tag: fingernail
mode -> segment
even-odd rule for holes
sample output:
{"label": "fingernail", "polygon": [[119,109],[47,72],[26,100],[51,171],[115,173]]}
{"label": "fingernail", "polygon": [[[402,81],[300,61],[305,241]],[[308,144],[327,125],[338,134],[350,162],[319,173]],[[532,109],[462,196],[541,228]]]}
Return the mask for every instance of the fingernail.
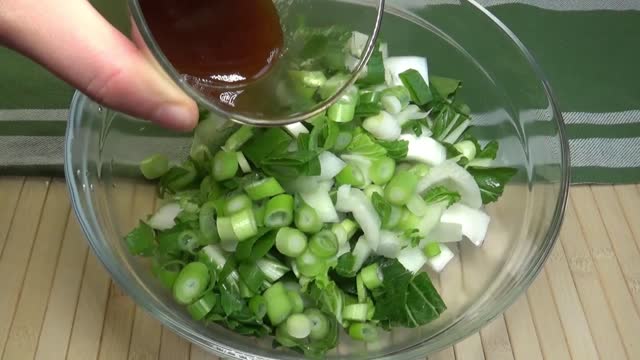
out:
{"label": "fingernail", "polygon": [[167,127],[177,130],[182,130],[187,131],[192,129],[195,124],[195,119],[193,119],[193,115],[189,108],[183,105],[170,104],[162,106],[155,112],[152,120]]}

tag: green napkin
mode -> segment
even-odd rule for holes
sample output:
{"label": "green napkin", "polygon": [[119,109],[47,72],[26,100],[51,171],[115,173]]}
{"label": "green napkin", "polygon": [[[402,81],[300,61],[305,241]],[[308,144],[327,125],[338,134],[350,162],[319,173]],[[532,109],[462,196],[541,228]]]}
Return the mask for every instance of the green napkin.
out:
{"label": "green napkin", "polygon": [[[485,5],[513,31],[531,51],[548,77],[563,112],[570,140],[573,183],[640,183],[640,49],[637,45],[640,33],[640,0],[603,1],[599,0],[482,0],[481,4]],[[68,106],[73,90],[35,64],[5,49],[0,50],[0,173],[38,174],[47,173],[61,174],[63,159],[63,139]],[[128,24],[124,0],[95,0],[94,5],[121,28]],[[428,0],[433,3],[450,3],[456,0]]]}

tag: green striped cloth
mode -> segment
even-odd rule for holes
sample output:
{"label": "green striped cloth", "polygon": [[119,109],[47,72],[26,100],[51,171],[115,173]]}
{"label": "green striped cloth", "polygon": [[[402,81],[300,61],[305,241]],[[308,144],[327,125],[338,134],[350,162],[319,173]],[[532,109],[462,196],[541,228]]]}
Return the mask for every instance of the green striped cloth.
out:
{"label": "green striped cloth", "polygon": [[[549,78],[567,123],[572,159],[572,183],[640,183],[640,47],[636,45],[640,36],[640,0],[480,0],[512,30],[532,52]],[[72,93],[71,89],[33,63],[7,50],[0,50],[0,173],[40,174],[47,173],[61,174],[63,159],[63,139],[68,106]],[[97,0],[93,4],[120,26],[126,26],[125,0]],[[456,3],[456,0],[403,0],[409,3]]]}

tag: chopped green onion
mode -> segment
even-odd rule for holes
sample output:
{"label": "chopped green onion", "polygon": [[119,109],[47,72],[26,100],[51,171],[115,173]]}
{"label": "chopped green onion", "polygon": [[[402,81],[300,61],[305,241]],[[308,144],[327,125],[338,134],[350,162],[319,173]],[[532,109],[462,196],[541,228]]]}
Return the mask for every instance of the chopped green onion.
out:
{"label": "chopped green onion", "polygon": [[476,155],[477,150],[475,145],[472,141],[468,140],[464,140],[459,142],[454,145],[455,149],[457,150],[465,157],[470,161],[474,159]]}
{"label": "chopped green onion", "polygon": [[321,258],[330,258],[336,255],[338,251],[338,242],[335,234],[329,230],[322,230],[311,237],[309,244],[309,248],[312,253]]}
{"label": "chopped green onion", "polygon": [[238,267],[238,272],[243,283],[254,293],[258,293],[265,279],[266,279],[264,274],[255,262],[242,262]]}
{"label": "chopped green onion", "polygon": [[281,227],[290,225],[293,220],[293,210],[294,200],[292,196],[287,194],[282,194],[274,197],[269,200],[266,205],[264,221],[265,225],[269,227]]}
{"label": "chopped green onion", "polygon": [[280,194],[284,193],[284,190],[278,181],[274,177],[269,177],[252,183],[244,187],[244,189],[248,196],[254,201],[272,197]]}
{"label": "chopped green onion", "polygon": [[356,187],[363,187],[366,185],[364,176],[359,168],[351,164],[347,164],[335,178],[336,182],[341,185],[345,184],[350,185]]}
{"label": "chopped green onion", "polygon": [[256,222],[259,227],[263,227],[264,225],[264,221],[266,208],[265,204],[261,204],[259,205],[254,205],[253,209],[256,220]]}
{"label": "chopped green onion", "polygon": [[287,227],[283,227],[278,230],[276,237],[276,241],[275,244],[278,251],[286,256],[293,257],[298,257],[306,250],[307,246],[307,239],[306,235],[299,230],[294,228]]}
{"label": "chopped green onion", "polygon": [[431,90],[425,80],[417,70],[411,69],[399,74],[400,79],[411,95],[413,102],[420,106],[425,105],[433,100],[433,95]]}
{"label": "chopped green onion", "polygon": [[238,241],[243,241],[255,236],[258,232],[257,224],[255,218],[252,208],[241,210],[241,211],[231,216],[230,219],[233,232],[236,236]]}
{"label": "chopped green onion", "polygon": [[433,258],[441,254],[441,247],[439,243],[437,242],[431,242],[427,243],[423,250],[425,255],[428,258]]}
{"label": "chopped green onion", "polygon": [[378,335],[377,328],[371,324],[363,323],[352,323],[349,328],[349,334],[352,339],[368,342],[376,341]]}
{"label": "chopped green onion", "polygon": [[352,121],[355,116],[356,107],[355,103],[342,103],[338,102],[329,107],[327,114],[328,118],[332,121],[338,123],[344,123]]}
{"label": "chopped green onion", "polygon": [[238,241],[238,238],[235,233],[233,227],[232,222],[230,217],[217,217],[217,231],[221,240],[221,241],[225,242]]}
{"label": "chopped green onion", "polygon": [[356,288],[358,300],[359,303],[363,303],[365,302],[367,298],[367,294],[365,286],[363,282],[362,275],[361,273],[356,276]]}
{"label": "chopped green onion", "polygon": [[239,127],[239,129],[228,138],[222,148],[226,152],[234,152],[238,150],[248,141],[253,137],[254,133],[254,128],[244,125]]}
{"label": "chopped green onion", "polygon": [[381,102],[381,103],[384,108],[384,110],[391,114],[397,114],[401,112],[402,110],[402,105],[399,99],[394,96],[383,96]]}
{"label": "chopped green onion", "polygon": [[221,181],[230,179],[234,177],[238,170],[239,164],[235,152],[230,152],[220,151],[215,154],[213,161],[212,172],[213,178],[217,181]]}
{"label": "chopped green onion", "polygon": [[301,313],[304,311],[304,302],[300,294],[297,290],[288,290],[287,293],[291,302],[292,306],[292,314]]}
{"label": "chopped green onion", "polygon": [[359,94],[359,100],[360,104],[373,104],[378,103],[381,99],[381,94],[379,91],[371,90],[361,90]]}
{"label": "chopped green onion", "polygon": [[369,178],[377,185],[383,185],[389,182],[392,178],[394,174],[396,168],[396,164],[394,160],[388,157],[383,157],[373,162],[369,170]]}
{"label": "chopped green onion", "polygon": [[410,211],[408,209],[404,208],[397,226],[398,229],[404,231],[408,231],[419,228],[420,223],[421,219],[415,215]]}
{"label": "chopped green onion", "polygon": [[291,270],[287,267],[274,258],[270,257],[266,257],[258,260],[256,262],[257,265],[263,273],[269,282],[274,282],[278,280],[288,272]]}
{"label": "chopped green onion", "polygon": [[307,233],[315,233],[321,230],[323,224],[319,217],[318,213],[311,207],[305,204],[296,209],[294,218],[294,222],[297,228],[301,231]]}
{"label": "chopped green onion", "polygon": [[385,229],[393,229],[399,225],[401,221],[401,219],[403,215],[403,208],[398,206],[390,205],[391,210],[389,216],[384,218],[383,221],[382,227]]}
{"label": "chopped green onion", "polygon": [[349,80],[349,76],[344,74],[336,74],[327,80],[320,88],[318,93],[323,100],[325,100],[331,97],[337,93],[344,85],[346,85]]}
{"label": "chopped green onion", "polygon": [[192,253],[195,252],[196,248],[201,244],[199,235],[195,231],[191,230],[186,230],[181,232],[177,238],[178,246],[181,250]]}
{"label": "chopped green onion", "polygon": [[271,230],[270,232],[258,239],[255,243],[251,250],[251,254],[250,254],[249,258],[253,260],[257,260],[263,258],[271,249],[274,245],[277,232]]}
{"label": "chopped green onion", "polygon": [[393,97],[398,101],[400,105],[400,109],[404,109],[410,103],[411,97],[409,92],[406,87],[402,86],[395,86],[386,89],[382,91],[381,96],[382,100],[386,97]]}
{"label": "chopped green onion", "polygon": [[150,180],[157,179],[161,177],[169,171],[169,161],[167,157],[163,155],[159,154],[155,154],[143,160],[140,164],[140,169],[142,173],[145,178]]}
{"label": "chopped green onion", "polygon": [[298,339],[302,339],[307,337],[310,335],[312,324],[308,317],[303,314],[293,314],[288,317],[286,324],[286,330],[289,335],[294,338]]}
{"label": "chopped green onion", "polygon": [[216,221],[214,216],[216,212],[216,205],[213,201],[209,201],[201,206],[199,216],[199,226],[200,232],[207,243],[211,244],[219,242],[220,238],[218,234]]}
{"label": "chopped green onion", "polygon": [[382,105],[375,103],[359,103],[355,110],[355,117],[370,117],[379,114],[382,109]]}
{"label": "chopped green onion", "polygon": [[182,166],[172,168],[164,175],[160,181],[161,183],[165,183],[168,189],[174,192],[181,190],[187,187],[193,183],[197,178],[198,174],[194,164],[191,160],[187,160]]}
{"label": "chopped green onion", "polygon": [[262,320],[267,312],[267,304],[265,298],[261,295],[256,295],[250,299],[248,304],[249,308],[258,320]]}
{"label": "chopped green onion", "polygon": [[179,275],[182,268],[183,262],[175,260],[177,261],[171,261],[162,265],[157,268],[156,272],[156,276],[161,284],[168,289],[173,289],[175,282]]}
{"label": "chopped green onion", "polygon": [[347,131],[340,131],[336,137],[335,143],[333,147],[333,150],[338,151],[342,151],[346,149],[351,142],[353,138],[353,134],[351,132]]}
{"label": "chopped green onion", "polygon": [[307,87],[313,88],[317,88],[323,86],[327,81],[326,77],[322,71],[289,71],[289,74],[292,79],[302,84]]}
{"label": "chopped green onion", "polygon": [[325,270],[325,266],[321,260],[315,255],[310,251],[308,250],[294,260],[300,273],[305,276],[312,278],[318,275],[324,270]]}
{"label": "chopped green onion", "polygon": [[198,298],[207,287],[209,283],[210,277],[209,270],[205,264],[198,262],[193,262],[186,265],[180,272],[173,286],[173,295],[177,302],[183,305],[191,304],[194,300]]}
{"label": "chopped green onion", "polygon": [[233,196],[226,200],[224,207],[224,211],[225,215],[231,215],[252,207],[252,200],[246,195],[241,193]]}
{"label": "chopped green onion", "polygon": [[239,167],[242,171],[242,172],[246,174],[251,172],[252,170],[250,165],[248,161],[244,155],[243,152],[239,151],[237,153],[236,151],[237,162],[238,160]]}
{"label": "chopped green onion", "polygon": [[327,318],[320,310],[312,308],[304,311],[304,313],[308,318],[311,322],[311,329],[309,337],[312,340],[320,340],[326,337],[329,332],[330,328],[329,320]]}
{"label": "chopped green onion", "polygon": [[362,269],[361,273],[362,279],[364,284],[368,289],[373,290],[381,286],[383,282],[382,276],[382,272],[381,272],[377,263],[374,263]]}
{"label": "chopped green onion", "polygon": [[368,310],[368,306],[366,303],[362,304],[363,303],[354,304],[348,305],[344,307],[342,315],[343,319],[347,320],[358,321],[366,321],[367,317]]}
{"label": "chopped green onion", "polygon": [[385,189],[385,199],[393,205],[404,205],[408,202],[415,192],[417,187],[418,179],[415,175],[405,171],[401,171],[396,173],[386,186]]}
{"label": "chopped green onion", "polygon": [[187,306],[187,310],[194,320],[200,320],[210,313],[213,308],[217,304],[219,295],[217,295],[211,291],[209,291],[198,300],[195,302]]}
{"label": "chopped green onion", "polygon": [[292,311],[292,305],[285,288],[281,282],[279,282],[274,284],[265,291],[263,295],[267,306],[267,315],[272,325],[276,326],[285,321]]}
{"label": "chopped green onion", "polygon": [[372,184],[365,186],[364,191],[365,194],[370,200],[375,192],[376,193],[382,196],[384,195],[384,190],[382,186],[373,184]]}
{"label": "chopped green onion", "polygon": [[207,145],[203,144],[201,144],[197,146],[191,148],[190,155],[191,159],[199,165],[204,166],[211,158],[211,153]]}

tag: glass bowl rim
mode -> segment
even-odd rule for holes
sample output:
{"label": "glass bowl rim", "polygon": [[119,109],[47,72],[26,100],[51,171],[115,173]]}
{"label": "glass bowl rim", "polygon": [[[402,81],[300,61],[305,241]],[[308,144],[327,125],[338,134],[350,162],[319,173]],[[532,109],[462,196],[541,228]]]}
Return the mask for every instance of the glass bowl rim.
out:
{"label": "glass bowl rim", "polygon": [[[479,10],[499,27],[517,47],[530,66],[544,90],[551,108],[558,131],[558,139],[560,143],[561,176],[558,194],[551,223],[546,231],[542,248],[526,274],[514,288],[508,290],[506,296],[504,296],[478,318],[473,320],[473,326],[468,327],[457,333],[439,348],[458,342],[474,333],[507,309],[529,287],[540,271],[557,240],[564,216],[569,191],[570,177],[570,166],[569,145],[563,118],[547,79],[531,54],[513,32],[506,27],[497,17],[473,0],[464,0]],[[175,319],[165,316],[159,308],[146,301],[144,293],[137,291],[133,284],[128,282],[115,264],[101,256],[92,223],[86,216],[87,213],[81,202],[82,192],[76,177],[78,169],[72,168],[73,158],[71,150],[74,139],[74,132],[81,115],[79,106],[88,97],[76,90],[71,103],[64,145],[64,172],[74,212],[92,250],[117,284],[142,307],[174,332],[193,343],[211,350],[222,356],[234,356],[239,358],[276,360],[273,358],[260,356],[230,347],[212,339],[205,339]],[[424,355],[423,346],[426,340],[403,349],[401,353],[392,353],[384,355],[379,359],[409,359]],[[454,322],[450,327],[458,323]]]}

